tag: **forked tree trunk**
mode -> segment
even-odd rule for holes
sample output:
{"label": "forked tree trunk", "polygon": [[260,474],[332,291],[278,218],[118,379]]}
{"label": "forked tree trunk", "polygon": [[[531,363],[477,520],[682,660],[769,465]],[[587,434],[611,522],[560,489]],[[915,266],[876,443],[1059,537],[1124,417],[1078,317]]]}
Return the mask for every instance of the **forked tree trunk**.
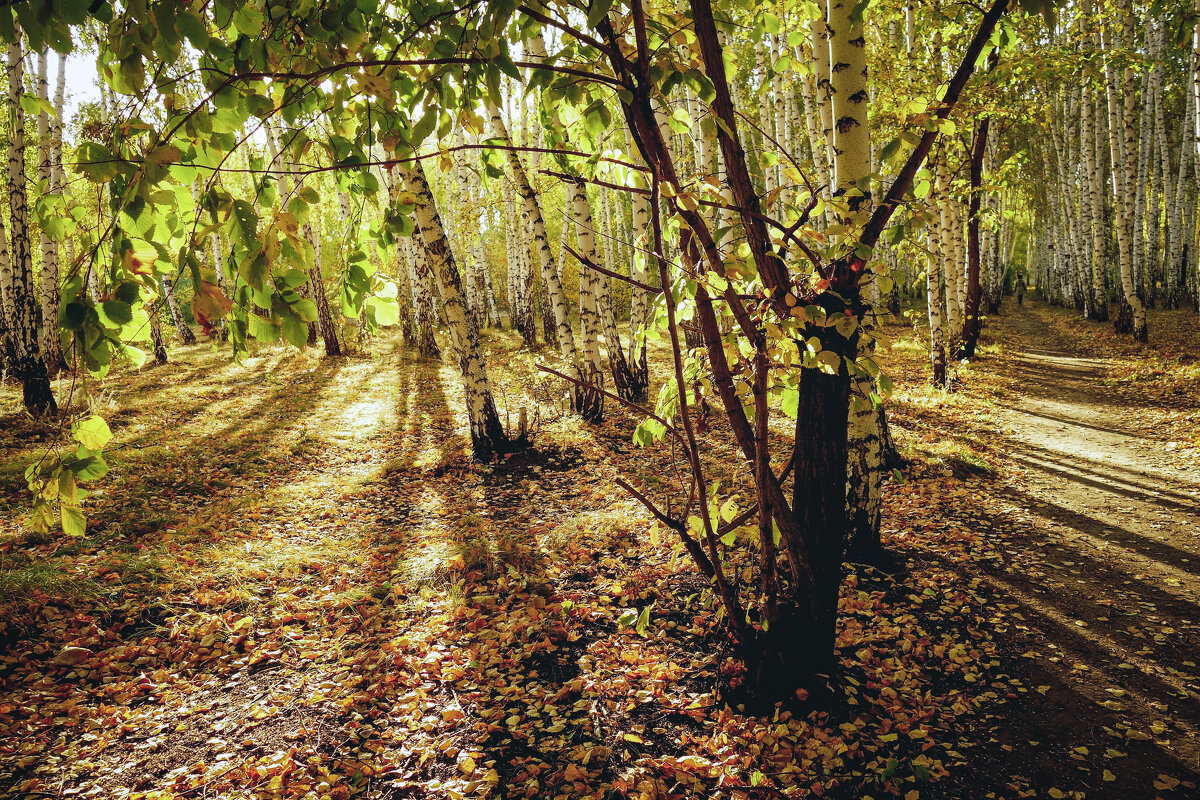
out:
{"label": "forked tree trunk", "polygon": [[149,324],[152,347],[155,363],[159,365],[164,365],[168,363],[168,351],[164,340],[159,312],[156,301],[145,306],[149,316]]}
{"label": "forked tree trunk", "polygon": [[196,340],[195,334],[191,331],[183,317],[179,302],[174,290],[173,282],[164,278],[159,278],[159,287],[166,301],[173,324],[176,329],[182,343],[186,345],[194,344]]}
{"label": "forked tree trunk", "polygon": [[532,293],[533,288],[527,276],[528,266],[526,256],[528,250],[523,213],[517,214],[513,192],[505,192],[506,216],[507,223],[505,231],[510,314],[513,327],[520,333],[525,346],[531,349],[537,347],[537,332]]}
{"label": "forked tree trunk", "polygon": [[980,309],[982,298],[980,216],[982,205],[982,178],[984,157],[986,153],[990,119],[985,117],[978,123],[971,154],[970,169],[970,190],[967,238],[967,291],[964,334],[960,354],[962,358],[973,358],[981,330]]}
{"label": "forked tree trunk", "polygon": [[[650,273],[648,266],[649,253],[650,207],[646,194],[635,192],[632,196],[632,257],[630,261],[630,276],[640,284],[631,287],[630,314],[630,340],[628,358],[634,380],[633,399],[639,401],[645,398],[649,383],[648,372],[648,359],[644,338],[650,307],[651,293],[642,286],[649,285]],[[626,130],[626,148],[633,163],[641,164],[640,157]],[[641,171],[635,171],[633,177],[636,188],[646,189],[645,181]]]}
{"label": "forked tree trunk", "polygon": [[[579,296],[583,375],[586,386],[583,390],[581,414],[590,421],[599,422],[603,415],[603,395],[598,391],[604,387],[603,362],[600,345],[602,326],[599,309],[600,282],[603,275],[581,263],[579,269]],[[598,257],[586,192],[586,185],[581,181],[574,184],[570,190],[570,202],[580,255],[594,263]]]}
{"label": "forked tree trunk", "polygon": [[413,302],[415,325],[415,339],[417,351],[422,357],[430,359],[439,359],[441,354],[436,338],[437,317],[433,293],[434,278],[431,274],[426,251],[418,234],[408,241],[407,254],[408,274],[413,290]]}
{"label": "forked tree trunk", "polygon": [[[829,6],[828,26],[832,77],[832,106],[834,121],[834,151],[835,193],[846,201],[848,213],[840,222],[854,228],[871,208],[866,186],[860,185],[872,172],[868,119],[867,66],[863,25],[853,12],[854,4],[849,0],[836,0]],[[855,560],[874,561],[881,555],[880,528],[886,418],[873,376],[863,371],[847,378],[850,382],[845,390],[853,396],[846,423],[845,480],[844,545]],[[880,299],[876,277],[872,271],[860,277],[859,288],[873,303]],[[874,357],[874,339],[869,335],[857,337],[857,359],[869,363]],[[829,378],[810,369],[801,376],[801,383]],[[869,329],[874,324],[871,311],[862,317],[862,324]]]}
{"label": "forked tree trunk", "polygon": [[[580,264],[581,286],[581,320],[586,328],[589,319],[583,314],[585,275],[588,275],[588,302],[595,304],[596,347],[599,351],[599,335],[603,334],[611,373],[618,396],[631,401],[634,389],[634,379],[624,355],[621,339],[609,301],[609,278],[587,264]],[[573,186],[572,200],[577,242],[580,255],[593,264],[599,265],[599,254],[585,184],[581,180]],[[603,386],[602,375],[594,385]]]}
{"label": "forked tree trunk", "polygon": [[321,233],[319,226],[319,219],[314,222],[311,218],[304,224],[304,233],[312,245],[314,252],[314,262],[308,271],[312,293],[318,314],[317,328],[324,344],[326,355],[331,356],[342,355],[342,349],[326,292],[322,272],[322,256]]}
{"label": "forked tree trunk", "polygon": [[[935,386],[946,388],[948,378],[946,336],[943,322],[941,284],[942,263],[946,258],[946,252],[941,217],[937,216],[926,229],[929,245],[929,258],[926,274],[926,289],[927,307],[930,335],[930,354],[932,370],[932,381]],[[938,199],[937,204],[945,202],[941,197],[940,184],[934,190]],[[944,153],[940,153],[938,158],[944,158]]]}
{"label": "forked tree trunk", "polygon": [[398,168],[408,190],[416,199],[414,215],[430,265],[430,270],[438,284],[449,334],[457,356],[463,381],[473,453],[477,460],[490,460],[494,455],[510,452],[515,444],[509,441],[500,422],[491,391],[477,329],[470,316],[457,267],[438,214],[420,161],[399,163]]}
{"label": "forked tree trunk", "polygon": [[[1108,304],[1104,289],[1104,271],[1102,201],[1103,172],[1096,98],[1091,82],[1091,74],[1085,69],[1081,74],[1082,82],[1081,95],[1081,132],[1087,177],[1088,217],[1090,236],[1090,246],[1084,273],[1091,281],[1081,288],[1084,299],[1084,312],[1088,317],[1097,321],[1108,321]],[[1092,30],[1092,22],[1088,18],[1092,11],[1090,2],[1085,0],[1082,17],[1080,23],[1084,30],[1084,49],[1089,52],[1095,52],[1097,48],[1096,38]]]}
{"label": "forked tree trunk", "polygon": [[484,198],[479,178],[474,169],[468,168],[459,161],[459,166],[466,179],[465,195],[470,208],[474,209],[475,219],[469,221],[469,227],[474,226],[469,236],[474,255],[474,268],[483,303],[485,323],[497,328],[501,327],[501,319],[497,308],[490,270],[483,243]]}
{"label": "forked tree trunk", "polygon": [[954,209],[956,201],[950,194],[950,174],[946,165],[948,153],[943,150],[943,158],[939,160],[937,173],[938,185],[938,208],[940,217],[941,263],[945,283],[946,337],[948,354],[955,352],[962,333],[962,323],[958,296],[959,292],[958,273],[962,268],[957,262],[958,249],[957,244],[958,234],[956,228],[957,221]]}
{"label": "forked tree trunk", "polygon": [[[1126,105],[1133,103],[1133,79],[1131,70],[1127,70],[1122,83],[1118,84],[1117,71],[1109,58],[1105,60],[1105,70],[1109,125],[1109,149],[1116,190],[1116,198],[1114,204],[1114,217],[1120,258],[1119,272],[1123,295],[1131,315],[1130,333],[1136,341],[1146,342],[1148,338],[1145,309],[1137,293],[1133,282],[1130,234],[1132,227],[1129,217],[1132,211],[1130,188],[1131,179],[1126,151],[1129,147],[1128,140],[1123,131],[1126,122],[1121,103],[1123,98]],[[1102,27],[1102,45],[1106,51],[1109,44],[1107,32]],[[1123,89],[1123,96],[1117,93],[1119,89]],[[1127,11],[1126,17],[1133,12]]]}

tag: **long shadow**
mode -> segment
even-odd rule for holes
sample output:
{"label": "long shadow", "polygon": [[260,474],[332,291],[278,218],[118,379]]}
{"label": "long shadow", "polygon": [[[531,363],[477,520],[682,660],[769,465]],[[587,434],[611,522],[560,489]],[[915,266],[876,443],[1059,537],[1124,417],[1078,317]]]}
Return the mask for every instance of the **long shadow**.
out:
{"label": "long shadow", "polygon": [[1048,413],[1044,411],[1036,411],[1023,406],[1017,406],[1010,410],[1025,416],[1035,417],[1069,426],[1083,428],[1103,433],[1114,434],[1141,441],[1151,440],[1168,441],[1164,438],[1134,430],[1111,427],[1105,427],[1058,415]]}
{"label": "long shadow", "polygon": [[1180,571],[1200,575],[1200,556],[1148,538],[1121,527],[1098,521],[1091,517],[1018,490],[1010,489],[1003,493],[1034,514],[1120,547],[1128,549]]}
{"label": "long shadow", "polygon": [[[1107,473],[1112,473],[1120,481],[1138,488],[1143,488],[1152,495],[1157,490],[1154,486],[1142,487],[1139,481],[1152,476],[1153,467],[1140,465],[1128,466],[1118,461],[1089,457],[1063,448],[1049,447],[1018,440],[1011,440],[1005,443],[1019,451],[1027,451],[1031,453],[1031,457],[1044,458],[1054,463],[1069,467],[1080,463],[1083,470],[1090,473],[1107,477]],[[1178,473],[1160,475],[1158,480],[1184,484],[1192,483],[1200,490],[1200,483]],[[1188,494],[1168,489],[1165,493],[1188,499]],[[1138,439],[1129,435],[1128,439]],[[1123,448],[1113,448],[1115,452]]]}
{"label": "long shadow", "polygon": [[[1027,588],[1038,585],[1031,581],[993,575],[993,585],[1022,610],[1025,620],[1041,627],[1048,638],[1077,660],[1105,668],[1115,682],[1123,686],[1135,687],[1147,697],[1156,700],[1170,696],[1173,714],[1185,720],[1200,720],[1200,695],[1181,696],[1179,688],[1151,673],[1118,667],[1133,658],[1134,648],[1123,644],[1111,634],[1122,631],[1114,626],[1103,632],[1093,632],[1099,641],[1093,641],[1078,628],[1054,617],[1038,605],[1041,601],[1065,612],[1062,616],[1078,618],[1084,616],[1079,609],[1088,605],[1103,616],[1104,607],[1088,603],[1077,595],[1047,597],[1017,596],[1008,587],[1017,588],[1015,584],[1026,583]],[[1172,661],[1160,657],[1144,656],[1144,660],[1167,668]],[[1175,648],[1174,655],[1186,660],[1192,649],[1182,644]],[[1093,617],[1091,625],[1098,626]]]}
{"label": "long shadow", "polygon": [[[1080,787],[1091,798],[1127,798],[1130,786],[1149,786],[1162,772],[1183,779],[1197,776],[1196,765],[1148,740],[1112,738],[1101,731],[1114,728],[1123,716],[1105,709],[1074,686],[1066,676],[1067,670],[1040,658],[1022,658],[1022,642],[1009,641],[1001,658],[1001,672],[1022,677],[1024,691],[1015,692],[986,716],[976,719],[974,730],[965,734],[963,739],[980,743],[967,752],[963,764],[955,768],[948,780],[930,785],[930,796],[950,800],[982,796],[981,788],[993,789],[1008,783],[1020,785],[1039,775],[1046,783],[1029,786],[1042,796],[1051,788]],[[1108,767],[1120,774],[1119,788],[1102,780],[1099,774]],[[1115,762],[1103,755],[1111,747],[1128,755]],[[1072,778],[1067,763],[1090,771],[1091,777],[1079,772]],[[1073,637],[1074,631],[1051,625],[1051,631]],[[1022,606],[1040,624],[1043,619],[1037,612]],[[1081,746],[1088,755],[1078,755]],[[1077,762],[1066,757],[1072,753]]]}
{"label": "long shadow", "polygon": [[[954,798],[975,797],[981,786],[995,787],[1010,780],[1021,783],[1020,775],[1052,776],[1060,773],[1061,759],[1080,745],[1089,749],[1078,765],[1091,762],[1097,770],[1114,765],[1100,756],[1106,747],[1115,747],[1131,755],[1128,763],[1121,761],[1122,782],[1129,771],[1151,781],[1161,772],[1184,777],[1196,774],[1196,767],[1181,756],[1157,746],[1150,740],[1123,740],[1096,736],[1102,728],[1117,729],[1131,721],[1122,708],[1107,709],[1099,704],[1114,699],[1110,692],[1086,694],[1067,677],[1069,671],[1096,678],[1100,669],[1112,680],[1108,687],[1134,690],[1150,702],[1166,702],[1175,723],[1184,725],[1184,738],[1200,714],[1200,697],[1180,695],[1180,688],[1156,674],[1129,668],[1128,661],[1148,662],[1167,670],[1193,657],[1198,635],[1187,627],[1199,607],[1113,568],[1109,561],[1065,545],[1057,546],[1099,593],[1048,588],[1044,579],[1027,577],[1021,555],[1043,546],[1027,533],[1017,540],[1001,540],[1012,556],[998,563],[981,562],[1002,615],[1039,634],[1058,648],[1051,653],[1059,662],[1029,657],[1029,647],[1038,640],[1023,642],[1015,631],[998,640],[1002,646],[1001,682],[1013,674],[1024,679],[1010,684],[1009,700],[975,721],[976,732],[963,738],[978,743],[948,781],[930,786],[932,797]],[[1151,623],[1158,626],[1170,621],[1180,632],[1167,643],[1155,642],[1152,655],[1133,656],[1149,642],[1121,627],[1147,613],[1142,603],[1153,604]],[[1143,704],[1133,727],[1143,731],[1163,713],[1148,711]],[[1086,787],[1089,796],[1122,797],[1128,794],[1102,793],[1113,788],[1098,780]],[[1073,620],[1087,620],[1087,629],[1078,628]],[[1054,784],[1032,787],[1042,792]],[[961,567],[946,562],[947,568],[958,571]]]}
{"label": "long shadow", "polygon": [[[521,483],[561,463],[551,454],[516,456],[481,476],[463,460],[463,441],[451,430],[456,414],[449,406],[437,363],[410,363],[412,392],[400,392],[397,402],[403,421],[386,470],[374,486],[363,487],[364,497],[388,509],[391,496],[402,496],[408,507],[394,511],[387,531],[380,530],[374,541],[374,563],[395,575],[413,571],[414,561],[427,568],[430,549],[439,563],[422,574],[409,574],[407,596],[422,584],[440,593],[439,604],[460,619],[438,634],[442,653],[435,662],[415,656],[423,685],[441,686],[427,694],[442,710],[462,749],[478,753],[478,761],[495,761],[500,796],[507,796],[508,788],[540,770],[542,782],[560,780],[580,742],[601,748],[604,739],[591,734],[592,725],[587,709],[561,718],[563,733],[548,737],[524,716],[532,709],[551,714],[566,684],[580,674],[579,659],[586,654],[586,635],[568,642],[567,626],[572,624],[548,566],[548,555],[526,531],[529,494]],[[452,753],[429,760],[419,758],[422,747],[434,751],[434,742],[414,743],[412,759],[401,766],[425,781],[453,770]],[[364,710],[407,689],[399,682],[392,688],[373,687],[343,698],[343,708]],[[383,630],[410,625],[409,612],[397,606],[386,613]],[[369,759],[371,752],[352,747],[338,756],[350,760]],[[446,675],[466,675],[469,690],[456,692]],[[360,645],[369,648],[383,643],[364,638]],[[503,720],[521,718],[521,725],[505,725]],[[482,491],[474,497],[470,485],[478,485]],[[438,514],[439,509],[454,509],[453,515]],[[387,792],[386,780],[377,789]]]}
{"label": "long shadow", "polygon": [[[153,455],[153,464],[143,467],[135,463],[141,457],[132,459],[118,456],[111,459],[114,470],[145,469],[146,475],[140,484],[156,498],[172,498],[162,506],[151,505],[161,512],[170,512],[172,506],[189,498],[203,497],[212,503],[228,486],[203,477],[214,469],[230,467],[245,468],[248,462],[275,446],[294,431],[320,401],[323,392],[335,379],[342,367],[341,363],[321,362],[312,379],[285,380],[275,389],[210,433],[202,431],[189,438],[172,438],[169,448],[155,448]],[[101,506],[96,520],[121,523],[126,533],[150,533],[162,523],[162,517],[147,520],[150,525],[139,525],[135,521],[121,522],[128,509],[114,508],[115,515],[105,513]],[[275,459],[259,463],[265,470],[264,478],[276,480],[302,466],[290,460]],[[259,493],[260,489],[247,488],[237,494]],[[285,402],[290,408],[290,414],[277,411]],[[289,416],[292,421],[282,424],[281,419]],[[304,385],[305,390],[297,391],[297,385]]]}
{"label": "long shadow", "polygon": [[[168,448],[157,448],[145,454],[145,477],[126,480],[122,473],[135,473],[143,467],[118,448],[109,458],[114,467],[106,483],[118,491],[101,492],[88,510],[98,526],[117,522],[117,533],[94,534],[102,546],[116,545],[116,553],[132,546],[128,540],[139,534],[153,534],[176,519],[217,509],[244,496],[261,497],[273,485],[313,466],[307,461],[279,457],[255,467],[262,475],[251,485],[214,483],[207,477],[214,468],[233,468],[235,479],[255,454],[276,446],[304,424],[342,368],[342,362],[321,362],[310,375],[282,382],[267,392],[246,391],[252,398],[213,433],[177,431]],[[139,582],[122,590],[127,598],[133,593],[148,592],[137,605],[128,604],[118,614],[132,614],[116,638],[97,639],[90,644],[99,657],[107,657],[108,648],[124,645],[143,647],[146,640],[162,642],[160,600],[186,600],[186,590],[174,590],[173,599],[159,597],[154,583]],[[160,646],[152,658],[141,659],[147,673],[168,666],[179,681],[202,683],[222,679],[245,668],[245,661],[232,664],[201,659],[173,663],[169,648]],[[127,707],[136,704],[143,691],[122,689],[126,676],[105,677],[100,691],[98,671],[60,678],[73,685],[81,698],[80,710],[108,702]],[[50,659],[62,644],[52,628],[44,633],[31,627],[2,643],[11,651],[44,654],[33,661]],[[172,538],[174,557],[181,563],[203,562],[214,555],[210,540],[185,535]],[[111,611],[103,598],[75,598],[65,605],[72,612],[97,621],[98,630],[104,629]],[[139,397],[134,387],[123,405],[155,412],[155,397]],[[200,740],[176,751],[174,757],[188,759],[211,748]],[[113,743],[118,750],[124,740],[132,759],[136,752],[130,743],[145,737],[133,730]],[[154,504],[152,514],[127,493],[125,484]],[[162,774],[178,765],[161,758]],[[275,413],[286,402],[286,413]],[[45,604],[56,605],[54,597]],[[261,379],[252,383],[266,386]]]}
{"label": "long shadow", "polygon": [[[1037,455],[1027,456],[1012,451],[1007,457],[1025,466],[1101,491],[1192,515],[1200,514],[1200,500],[1168,489],[1163,490],[1141,486],[1129,480],[1087,469],[1078,462],[1051,455],[1052,451],[1039,448],[1024,448],[1037,451]],[[1113,471],[1120,469],[1113,466]]]}

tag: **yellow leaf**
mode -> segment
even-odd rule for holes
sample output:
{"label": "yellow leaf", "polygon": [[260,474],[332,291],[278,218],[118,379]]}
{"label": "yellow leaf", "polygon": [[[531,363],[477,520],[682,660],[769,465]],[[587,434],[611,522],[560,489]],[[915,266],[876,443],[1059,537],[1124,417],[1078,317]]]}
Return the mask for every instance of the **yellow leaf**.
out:
{"label": "yellow leaf", "polygon": [[464,775],[471,775],[476,770],[476,763],[472,757],[468,756],[459,763],[459,768]]}
{"label": "yellow leaf", "polygon": [[1106,769],[1102,771],[1102,780],[1108,782],[1115,781],[1116,777],[1110,770]]}
{"label": "yellow leaf", "polygon": [[1160,773],[1157,776],[1153,784],[1156,789],[1169,791],[1175,789],[1181,781],[1169,775]]}
{"label": "yellow leaf", "polygon": [[1056,788],[1050,788],[1048,791],[1049,796],[1057,800],[1061,800],[1067,797],[1067,794]]}

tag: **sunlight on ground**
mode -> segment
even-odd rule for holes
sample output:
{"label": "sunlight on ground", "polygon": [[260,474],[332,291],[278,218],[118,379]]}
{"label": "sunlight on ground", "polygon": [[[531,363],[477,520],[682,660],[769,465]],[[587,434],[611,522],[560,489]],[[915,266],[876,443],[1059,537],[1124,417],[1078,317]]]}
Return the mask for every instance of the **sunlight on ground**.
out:
{"label": "sunlight on ground", "polygon": [[372,437],[396,426],[398,422],[395,406],[395,376],[392,372],[379,369],[376,363],[347,364],[340,372],[334,384],[322,393],[323,400],[310,416],[310,425],[321,438],[350,445]]}

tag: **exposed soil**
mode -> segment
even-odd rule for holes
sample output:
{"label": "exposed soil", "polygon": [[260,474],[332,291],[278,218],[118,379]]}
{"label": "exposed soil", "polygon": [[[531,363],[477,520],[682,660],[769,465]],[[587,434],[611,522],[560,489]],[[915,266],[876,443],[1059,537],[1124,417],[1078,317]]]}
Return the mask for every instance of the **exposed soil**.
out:
{"label": "exposed soil", "polygon": [[[979,562],[1000,603],[1015,606],[1013,635],[1001,641],[1008,663],[1035,690],[1021,693],[987,723],[990,741],[957,782],[981,790],[980,796],[1021,796],[1004,790],[1006,780],[1042,793],[1054,787],[1095,797],[1199,797],[1200,734],[1200,496],[1195,447],[1183,447],[1170,430],[1145,431],[1161,413],[1154,395],[1117,390],[1113,370],[1118,360],[1091,340],[1063,335],[1060,312],[1033,301],[993,321],[1009,348],[1004,371],[1015,378],[1014,392],[997,409],[1004,491],[1015,527],[998,542],[1000,558]],[[1197,399],[1180,398],[1184,409]]]}

